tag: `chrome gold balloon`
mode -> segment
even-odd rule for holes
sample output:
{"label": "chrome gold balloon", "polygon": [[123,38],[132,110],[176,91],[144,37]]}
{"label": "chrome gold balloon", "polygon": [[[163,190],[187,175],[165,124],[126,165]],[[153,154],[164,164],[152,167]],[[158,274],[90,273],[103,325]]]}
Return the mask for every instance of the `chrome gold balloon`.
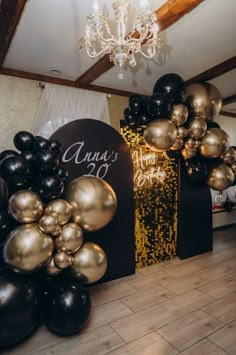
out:
{"label": "chrome gold balloon", "polygon": [[182,139],[188,136],[188,131],[185,127],[181,126],[180,125],[177,129],[177,137]]}
{"label": "chrome gold balloon", "polygon": [[82,247],[73,255],[74,259],[74,264],[69,268],[76,274],[78,278],[85,279],[85,283],[88,284],[93,283],[97,281],[105,274],[107,267],[107,258],[105,253],[101,247],[94,243],[87,242],[82,245]]}
{"label": "chrome gold balloon", "polygon": [[58,222],[60,225],[64,225],[65,224],[70,220],[71,216],[71,208],[67,201],[66,201],[62,199],[55,199],[47,204],[45,208],[44,214],[47,215],[56,215],[58,220]]}
{"label": "chrome gold balloon", "polygon": [[31,224],[25,224],[21,225],[16,228],[10,233],[8,238],[4,246],[4,258],[7,264],[12,268],[17,271],[24,272],[32,272],[37,270],[44,266],[50,259],[53,253],[54,245],[52,238],[48,235],[42,232],[39,227],[37,223]]}
{"label": "chrome gold balloon", "polygon": [[186,122],[188,118],[188,110],[186,106],[182,104],[173,104],[171,108],[170,114],[170,118],[173,123],[177,126],[183,125]]}
{"label": "chrome gold balloon", "polygon": [[57,250],[65,251],[69,254],[73,253],[77,250],[79,249],[83,242],[83,232],[80,226],[75,223],[67,223],[67,224],[63,226],[61,233],[55,240],[55,246]]}
{"label": "chrome gold balloon", "polygon": [[144,131],[144,140],[146,144],[151,150],[159,152],[162,152],[169,149],[174,144],[177,137],[177,129],[173,122],[167,119],[158,119],[149,123],[147,127]]}
{"label": "chrome gold balloon", "polygon": [[55,264],[54,261],[54,257],[52,257],[49,263],[45,266],[44,271],[47,275],[52,276],[58,275],[58,274],[62,272],[62,269],[58,268]]}
{"label": "chrome gold balloon", "polygon": [[196,143],[196,142],[193,138],[190,138],[186,139],[186,140],[184,144],[184,147],[187,149],[193,149],[197,148]]}
{"label": "chrome gold balloon", "polygon": [[111,186],[103,180],[94,176],[83,176],[68,183],[65,188],[64,198],[68,201],[72,208],[72,221],[80,225],[85,231],[94,231],[102,228],[111,221],[116,211],[117,205],[116,195]]}
{"label": "chrome gold balloon", "polygon": [[63,251],[60,251],[54,255],[54,262],[57,267],[63,270],[64,269],[65,269],[71,265],[72,265],[73,261],[74,261],[72,256],[71,256],[67,253]]}
{"label": "chrome gold balloon", "polygon": [[12,195],[9,200],[9,204],[8,208],[10,213],[14,218],[16,220],[21,223],[28,223],[35,222],[39,220],[43,213],[43,203],[41,199],[35,192],[28,190],[19,190]]}
{"label": "chrome gold balloon", "polygon": [[39,228],[40,228],[42,232],[47,233],[49,234],[54,233],[57,231],[58,224],[58,220],[56,216],[57,215],[44,215],[39,221]]}
{"label": "chrome gold balloon", "polygon": [[226,132],[219,128],[211,128],[206,131],[206,133],[204,136],[201,141],[201,145],[200,150],[202,156],[209,158],[215,158],[220,157],[228,150],[230,143],[228,134]]}
{"label": "chrome gold balloon", "polygon": [[181,149],[184,143],[183,139],[181,138],[176,138],[176,140],[174,144],[169,148],[172,150],[177,150]]}
{"label": "chrome gold balloon", "polygon": [[232,185],[234,181],[234,174],[231,168],[229,167],[225,164],[218,164],[211,169],[208,175],[207,183],[209,187],[213,189],[218,191],[222,191]]}
{"label": "chrome gold balloon", "polygon": [[192,148],[186,149],[188,148],[182,148],[181,151],[182,156],[186,159],[190,159],[194,157],[197,153],[197,149],[196,148]]}
{"label": "chrome gold balloon", "polygon": [[220,112],[222,105],[222,100],[221,95],[218,89],[213,85],[209,83],[196,83],[186,87],[185,92],[185,101],[189,103],[193,109],[194,115],[200,117],[206,121],[210,121],[214,119]]}
{"label": "chrome gold balloon", "polygon": [[189,133],[190,137],[194,139],[199,139],[203,137],[207,129],[207,125],[206,121],[199,117],[194,117],[188,122],[187,126]]}
{"label": "chrome gold balloon", "polygon": [[236,151],[233,147],[229,147],[229,149],[221,156],[221,160],[222,159],[224,163],[229,165],[234,163],[236,160]]}
{"label": "chrome gold balloon", "polygon": [[55,231],[50,233],[52,237],[56,237],[61,234],[62,229],[60,225],[57,225]]}

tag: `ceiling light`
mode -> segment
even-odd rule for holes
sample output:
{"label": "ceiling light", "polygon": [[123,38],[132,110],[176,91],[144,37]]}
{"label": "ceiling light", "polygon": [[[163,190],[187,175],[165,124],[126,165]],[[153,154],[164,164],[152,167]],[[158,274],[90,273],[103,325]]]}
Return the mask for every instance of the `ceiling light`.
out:
{"label": "ceiling light", "polygon": [[113,2],[113,8],[117,25],[117,33],[113,34],[110,28],[109,19],[106,13],[99,11],[98,1],[94,1],[93,12],[87,16],[87,23],[85,31],[85,36],[80,39],[80,50],[85,49],[88,56],[94,58],[102,54],[110,54],[110,61],[120,66],[120,71],[118,75],[118,79],[123,79],[124,76],[122,70],[124,64],[128,62],[133,68],[136,64],[135,54],[140,53],[146,58],[153,58],[156,53],[160,48],[161,42],[158,33],[158,28],[156,14],[150,12],[147,0],[141,0],[140,4],[142,8],[142,12],[134,17],[132,28],[129,33],[127,28],[128,18],[128,14],[130,7],[129,1],[123,0]]}

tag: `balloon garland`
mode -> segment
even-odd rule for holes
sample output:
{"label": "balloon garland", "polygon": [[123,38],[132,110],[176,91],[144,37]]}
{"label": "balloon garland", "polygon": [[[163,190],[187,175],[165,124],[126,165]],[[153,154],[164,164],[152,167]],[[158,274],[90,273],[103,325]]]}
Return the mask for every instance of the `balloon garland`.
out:
{"label": "balloon garland", "polygon": [[169,73],[159,78],[155,84],[153,90],[153,95],[149,97],[145,97],[137,94],[132,95],[129,99],[129,106],[124,111],[124,120],[129,128],[143,135],[145,144],[152,150],[163,154],[168,158],[179,156],[181,159],[181,163],[185,165],[188,176],[193,182],[206,184],[211,188],[218,191],[221,191],[236,183],[236,148],[230,145],[229,136],[214,120],[220,112],[222,105],[222,99],[219,91],[214,85],[204,82],[190,85],[185,88],[183,79],[177,74],[173,73]]}
{"label": "balloon garland", "polygon": [[102,228],[110,222],[116,212],[117,202],[115,193],[109,184],[99,178],[92,176],[83,176],[74,180],[67,184],[68,173],[60,164],[60,157],[61,146],[58,141],[48,140],[25,131],[16,133],[13,142],[18,151],[6,150],[0,153],[0,349],[11,347],[23,340],[43,321],[51,331],[61,335],[71,335],[77,333],[87,320],[91,309],[90,297],[85,285],[96,282],[105,274],[107,267],[107,258],[105,253],[99,245],[84,241],[83,231],[91,232]]}

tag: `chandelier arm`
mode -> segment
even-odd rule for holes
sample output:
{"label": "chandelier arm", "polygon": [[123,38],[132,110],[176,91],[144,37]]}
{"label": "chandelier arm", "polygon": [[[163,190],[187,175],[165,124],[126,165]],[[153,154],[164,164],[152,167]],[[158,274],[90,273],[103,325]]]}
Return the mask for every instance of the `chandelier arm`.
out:
{"label": "chandelier arm", "polygon": [[95,58],[100,55],[105,51],[102,49],[98,52],[95,53],[97,54],[91,54],[89,50],[89,48],[86,48],[87,55],[92,58]]}
{"label": "chandelier arm", "polygon": [[142,54],[145,58],[149,59],[154,57],[156,53],[156,48],[155,47],[151,47],[152,49],[152,53],[150,54],[146,54],[145,51],[144,53],[142,49],[140,49],[140,54]]}

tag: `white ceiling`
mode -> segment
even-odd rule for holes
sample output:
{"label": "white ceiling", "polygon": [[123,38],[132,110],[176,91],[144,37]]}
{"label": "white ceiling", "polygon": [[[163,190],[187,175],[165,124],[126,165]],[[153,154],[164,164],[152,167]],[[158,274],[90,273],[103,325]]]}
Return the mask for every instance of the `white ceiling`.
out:
{"label": "white ceiling", "polygon": [[[114,66],[91,84],[150,95],[156,81],[161,75],[173,72],[177,73],[187,80],[204,71],[236,55],[236,0],[206,0],[161,34],[165,42],[160,57],[150,60],[137,57],[137,67],[125,69],[125,79],[117,80],[118,68]],[[87,57],[85,53],[80,53],[78,41],[83,34],[87,16],[92,8],[93,0],[28,0],[26,6],[4,62],[4,67],[46,75],[54,75],[49,71],[56,68],[62,72],[58,77],[66,79],[75,80],[93,65],[96,61]],[[236,94],[236,69],[235,69],[210,81],[220,89],[223,98]],[[105,6],[109,11],[110,17],[113,18],[112,1],[106,0],[99,0],[101,8]],[[149,1],[151,10],[155,10],[163,4],[165,0]],[[139,1],[131,1],[132,7],[131,15],[134,8],[138,8]],[[158,63],[161,57],[162,63]]]}

